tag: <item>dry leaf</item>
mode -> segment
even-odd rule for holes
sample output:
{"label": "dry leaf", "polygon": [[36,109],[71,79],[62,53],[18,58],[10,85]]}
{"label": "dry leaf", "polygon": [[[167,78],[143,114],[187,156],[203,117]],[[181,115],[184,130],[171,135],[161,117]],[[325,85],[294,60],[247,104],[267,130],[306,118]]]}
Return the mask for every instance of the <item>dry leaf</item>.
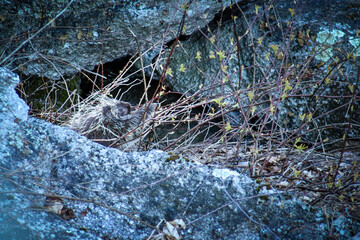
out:
{"label": "dry leaf", "polygon": [[55,197],[46,197],[44,205],[44,208],[50,212],[60,215],[63,208],[63,200],[61,198]]}

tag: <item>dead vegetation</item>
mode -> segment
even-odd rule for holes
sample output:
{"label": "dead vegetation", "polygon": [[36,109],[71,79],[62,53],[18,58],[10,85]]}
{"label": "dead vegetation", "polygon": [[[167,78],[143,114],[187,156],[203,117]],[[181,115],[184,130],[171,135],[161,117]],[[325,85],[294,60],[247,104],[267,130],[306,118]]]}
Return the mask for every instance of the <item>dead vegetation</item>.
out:
{"label": "dead vegetation", "polygon": [[[64,123],[72,116],[80,113],[84,116],[90,112],[101,118],[104,114],[104,105],[99,112],[92,107],[98,96],[110,96],[114,99],[121,100],[124,94],[139,85],[143,85],[144,93],[138,103],[144,106],[136,110],[130,106],[121,108],[137,111],[151,107],[155,102],[159,105],[149,124],[140,120],[131,127],[124,127],[116,133],[110,133],[105,124],[96,124],[79,123],[86,128],[78,132],[87,135],[101,127],[100,133],[89,137],[103,142],[109,139],[114,143],[122,148],[119,139],[132,133],[131,140],[139,138],[144,150],[161,149],[207,164],[214,164],[240,169],[259,181],[265,187],[274,187],[285,191],[295,190],[303,200],[322,206],[328,212],[338,211],[359,221],[360,204],[359,171],[360,150],[359,137],[360,122],[356,117],[359,110],[359,90],[360,66],[355,50],[341,49],[342,45],[336,42],[329,46],[316,40],[316,26],[300,26],[298,20],[297,9],[290,9],[287,24],[279,16],[273,4],[269,3],[262,6],[252,6],[255,15],[250,19],[236,4],[222,12],[230,15],[229,21],[238,29],[239,19],[247,23],[247,29],[241,33],[234,29],[234,38],[228,39],[228,43],[214,44],[215,39],[221,39],[216,35],[217,29],[203,29],[199,34],[210,42],[213,47],[208,56],[206,52],[187,57],[193,65],[181,65],[173,67],[171,63],[176,51],[184,49],[179,38],[183,30],[184,22],[180,23],[180,30],[173,45],[166,49],[164,41],[144,52],[138,52],[109,84],[103,84],[105,77],[102,73],[100,64],[94,80],[84,73],[93,85],[93,91],[87,99],[81,99],[79,93],[68,91],[66,103],[71,105],[65,110],[62,106],[55,108],[56,96],[50,94],[53,86],[44,83],[41,87],[47,90],[46,107],[42,109],[33,109],[33,113],[52,122]],[[198,66],[202,62],[217,61],[219,66],[212,76],[206,75],[212,84],[202,85],[190,92],[174,93],[171,89],[171,80],[176,76],[187,73],[189,69],[196,69],[205,75]],[[246,66],[241,57],[241,41],[246,41],[252,55],[252,63]],[[142,58],[148,51],[158,49],[158,56],[151,65],[144,65]],[[331,47],[336,53],[326,61],[318,60],[317,56],[324,54]],[[282,33],[282,43],[273,43],[267,40],[270,36]],[[237,63],[234,69],[226,68],[234,58]],[[295,49],[304,53],[302,58],[294,54]],[[249,79],[242,78],[242,72],[248,72]],[[135,71],[129,71],[137,64],[142,67]],[[150,93],[150,86],[156,85],[156,90]],[[345,114],[339,118],[339,111]],[[146,114],[142,119],[149,119]],[[175,93],[177,98],[171,98]],[[184,11],[184,15],[191,20]]]}

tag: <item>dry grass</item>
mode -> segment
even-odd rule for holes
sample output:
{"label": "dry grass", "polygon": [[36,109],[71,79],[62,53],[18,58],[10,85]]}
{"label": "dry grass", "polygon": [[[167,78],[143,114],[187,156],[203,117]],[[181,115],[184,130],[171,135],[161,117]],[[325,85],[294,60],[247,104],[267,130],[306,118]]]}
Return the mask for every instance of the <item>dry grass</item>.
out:
{"label": "dry grass", "polygon": [[[325,47],[315,40],[317,34],[298,24],[298,16],[290,14],[287,25],[278,17],[276,8],[265,4],[251,19],[242,12],[239,6],[234,5],[232,9],[226,9],[228,15],[237,12],[237,17],[247,23],[247,30],[242,33],[234,31],[235,39],[232,44],[223,49],[221,43],[214,48],[215,58],[219,63],[219,67],[211,77],[211,83],[191,92],[173,93],[167,85],[175,73],[169,71],[176,47],[177,52],[182,46],[178,32],[177,39],[171,48],[165,50],[163,41],[144,52],[138,52],[109,84],[102,84],[106,77],[101,72],[101,64],[93,79],[86,72],[81,73],[93,84],[93,91],[87,99],[81,99],[79,93],[64,87],[69,79],[63,79],[63,87],[67,92],[67,100],[59,104],[56,95],[51,95],[56,83],[45,83],[40,87],[47,91],[46,106],[40,110],[33,109],[33,113],[52,122],[63,123],[82,106],[90,103],[99,93],[121,100],[126,92],[140,85],[145,89],[143,96],[138,100],[139,104],[159,103],[160,106],[151,120],[151,131],[146,140],[145,149],[162,149],[207,164],[215,164],[233,168],[239,168],[265,185],[285,190],[295,190],[302,195],[304,200],[321,205],[328,209],[339,210],[344,214],[360,220],[359,160],[360,156],[359,139],[350,137],[350,132],[359,133],[360,125],[353,109],[358,109],[360,66],[354,52],[346,54],[341,48],[334,57],[326,62],[316,60],[316,56],[325,52]],[[251,65],[244,67],[240,47],[240,41],[246,41],[253,56]],[[149,50],[159,49],[159,55],[151,65],[144,65],[143,57]],[[334,115],[335,111],[345,111],[347,117],[335,122],[329,122],[327,116]],[[282,34],[282,42],[266,46],[268,35]],[[239,68],[224,70],[232,56],[237,58]],[[300,50],[304,47],[310,49],[302,59],[296,59],[293,51]],[[212,33],[201,32],[199,34],[211,41]],[[242,78],[242,71],[248,72],[250,77],[247,81]],[[300,108],[298,112],[283,112],[288,108]],[[239,21],[232,21],[234,29],[238,28]],[[202,70],[195,64],[188,68]],[[142,67],[135,71],[129,71],[137,65]],[[155,85],[157,89],[152,93],[149,87]],[[202,54],[204,62],[211,60]],[[333,47],[337,49],[342,46],[336,43]],[[259,60],[267,58],[266,64]],[[329,135],[334,128],[336,133]],[[334,108],[325,108],[331,104]],[[176,99],[171,98],[175,93]],[[26,99],[26,93],[22,96]]]}

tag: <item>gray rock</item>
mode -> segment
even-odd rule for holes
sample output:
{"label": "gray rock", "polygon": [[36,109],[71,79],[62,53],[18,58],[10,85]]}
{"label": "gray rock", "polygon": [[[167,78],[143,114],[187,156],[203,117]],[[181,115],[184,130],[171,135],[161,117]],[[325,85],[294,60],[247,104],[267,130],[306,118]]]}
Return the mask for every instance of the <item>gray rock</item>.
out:
{"label": "gray rock", "polygon": [[[348,86],[356,87],[359,83],[357,79],[360,50],[360,39],[356,30],[360,23],[358,9],[351,0],[343,1],[339,0],[329,1],[324,0],[300,2],[296,4],[292,1],[281,0],[274,2],[273,8],[263,15],[265,4],[258,4],[259,9],[256,15],[254,3],[249,4],[238,2],[243,13],[236,13],[237,6],[224,13],[221,26],[214,23],[200,32],[192,34],[189,39],[181,41],[181,48],[175,48],[169,66],[173,71],[173,76],[167,78],[167,83],[176,91],[186,93],[190,96],[201,89],[202,97],[209,99],[223,97],[229,109],[236,104],[241,105],[246,112],[249,108],[245,107],[250,104],[247,88],[256,90],[254,94],[257,104],[267,100],[266,104],[256,105],[255,114],[270,106],[269,98],[273,100],[273,104],[276,108],[276,116],[268,119],[284,128],[293,130],[299,128],[303,122],[299,116],[305,114],[313,113],[311,122],[302,132],[312,129],[319,129],[305,136],[309,139],[315,140],[321,130],[324,138],[335,139],[342,138],[350,120],[349,106],[350,100],[349,96],[359,96],[350,91]],[[238,47],[234,35],[234,24],[230,17],[231,11],[239,17],[235,20],[237,34],[239,38],[239,53],[234,50]],[[353,104],[354,110],[352,120],[360,119],[359,103],[357,99]],[[360,129],[354,124],[349,132],[349,137],[360,137]],[[330,75],[328,69],[333,69],[336,56],[340,61],[341,71],[332,71]],[[274,52],[276,47],[286,58],[277,58]],[[352,57],[346,60],[346,53],[358,54],[354,61]],[[291,42],[288,41],[290,28],[294,38]],[[230,121],[234,125],[241,125],[243,121]],[[184,64],[185,72],[179,71],[180,65]],[[293,9],[296,15],[292,18],[289,9]],[[285,91],[285,80],[288,80],[289,88]],[[223,51],[224,58],[220,61],[219,54]],[[324,82],[327,77],[332,80],[329,84]],[[271,28],[261,27],[267,22]],[[353,20],[349,20],[349,16],[356,16]],[[288,22],[292,23],[291,28],[287,26]],[[239,65],[243,68],[240,75]],[[329,124],[336,126],[329,129]],[[268,20],[275,15],[276,19]],[[196,58],[200,52],[201,58]],[[305,36],[309,30],[309,37]],[[318,54],[314,57],[316,50]]]}
{"label": "gray rock", "polygon": [[[0,239],[98,239],[102,238],[131,239],[142,239],[151,235],[153,230],[150,226],[156,226],[163,220],[183,219],[187,227],[180,233],[186,239],[327,239],[327,221],[320,210],[309,206],[297,200],[289,193],[283,193],[261,188],[251,179],[242,173],[232,170],[202,165],[180,158],[169,157],[168,153],[160,151],[125,153],[113,148],[108,148],[93,142],[79,135],[75,131],[34,118],[26,116],[26,107],[14,92],[13,88],[19,78],[4,68],[0,68],[0,87],[2,96],[7,102],[1,101],[0,110],[0,136],[2,140],[0,146],[0,177],[1,181],[0,194]],[[342,227],[333,229],[340,239],[351,237],[351,231],[359,229],[359,225],[340,217],[336,225]],[[62,200],[57,203],[63,205],[61,215],[56,214],[44,204],[49,198]]]}
{"label": "gray rock", "polygon": [[[124,56],[136,54],[138,47],[132,31],[137,38],[142,51],[154,47],[145,58],[146,63],[151,63],[152,57],[159,52],[161,46],[172,39],[177,32],[184,13],[183,7],[188,1],[181,0],[177,1],[159,0],[115,1],[101,0],[97,1],[85,0],[75,0],[69,8],[50,25],[28,43],[23,46],[13,57],[4,62],[0,61],[0,65],[15,69],[20,69],[24,74],[43,76],[55,80],[60,79],[61,75],[68,76],[82,70],[92,70],[94,66],[101,62],[105,63]],[[4,58],[64,9],[68,2],[60,0],[43,3],[35,1],[27,1],[14,3],[10,1],[3,2],[0,12],[2,19],[0,23],[0,34],[5,41],[0,41],[0,48]],[[199,27],[204,27],[222,7],[222,4],[227,5],[232,1],[228,0],[209,2],[205,0],[199,0],[189,6],[188,15],[191,19],[186,21],[186,34],[190,34]]]}

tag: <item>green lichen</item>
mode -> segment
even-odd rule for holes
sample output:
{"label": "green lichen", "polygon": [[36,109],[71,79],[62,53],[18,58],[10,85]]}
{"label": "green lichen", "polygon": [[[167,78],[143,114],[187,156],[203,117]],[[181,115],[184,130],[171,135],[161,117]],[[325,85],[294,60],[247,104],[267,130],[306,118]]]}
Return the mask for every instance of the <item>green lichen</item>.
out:
{"label": "green lichen", "polygon": [[259,196],[259,199],[266,201],[269,201],[270,200],[268,196],[266,195],[261,195],[263,196]]}
{"label": "green lichen", "polygon": [[71,104],[69,98],[74,91],[80,94],[80,77],[74,77],[70,79],[55,80],[57,81],[35,76],[33,76],[23,81],[22,82],[22,88],[20,85],[17,89],[19,96],[24,99],[26,103],[30,106],[32,111],[36,113],[50,111],[55,112],[60,108],[65,109],[69,108]]}
{"label": "green lichen", "polygon": [[322,61],[328,61],[333,55],[333,48],[332,46],[345,35],[345,33],[339,30],[333,30],[331,31],[322,31],[317,34],[317,36],[316,41],[321,44],[321,53],[315,56],[316,59]]}
{"label": "green lichen", "polygon": [[360,38],[350,38],[349,40],[350,44],[354,47],[355,53],[358,56],[360,56]]}
{"label": "green lichen", "polygon": [[187,162],[193,162],[193,160],[189,160],[191,159],[185,157],[185,158],[180,156],[180,155],[173,153],[174,152],[169,152],[170,157],[169,155],[168,159],[167,157],[165,161],[168,162],[176,162],[177,160],[180,161],[183,159],[184,160]]}
{"label": "green lichen", "polygon": [[169,152],[170,157],[169,155],[168,159],[167,157],[165,161],[168,162],[174,162],[180,158],[180,156],[172,152]]}

